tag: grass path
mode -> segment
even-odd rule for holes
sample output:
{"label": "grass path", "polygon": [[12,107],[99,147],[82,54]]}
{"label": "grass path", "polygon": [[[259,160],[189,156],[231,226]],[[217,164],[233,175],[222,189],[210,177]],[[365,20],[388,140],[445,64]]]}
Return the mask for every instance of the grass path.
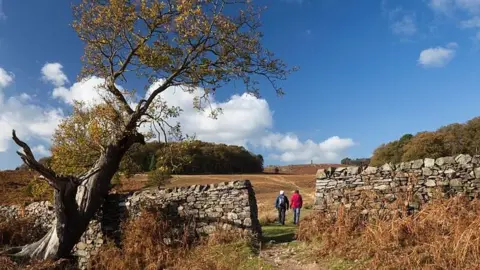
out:
{"label": "grass path", "polygon": [[[293,270],[300,270],[329,269],[315,263],[306,262],[298,253],[298,248],[301,243],[295,240],[297,226],[292,223],[293,216],[292,211],[288,211],[286,217],[286,225],[281,225],[277,223],[267,224],[262,226],[263,240],[260,256],[264,261],[272,265],[278,269]],[[303,208],[301,219],[309,215],[312,212]]]}

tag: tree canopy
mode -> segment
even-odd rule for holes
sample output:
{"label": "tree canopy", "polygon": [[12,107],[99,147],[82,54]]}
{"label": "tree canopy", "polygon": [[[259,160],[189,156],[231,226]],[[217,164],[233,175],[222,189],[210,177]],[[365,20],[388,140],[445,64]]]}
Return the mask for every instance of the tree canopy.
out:
{"label": "tree canopy", "polygon": [[463,124],[457,123],[452,124],[442,127],[435,131],[431,132],[420,132],[415,135],[407,134],[403,136],[398,140],[387,143],[382,145],[375,150],[371,160],[371,165],[378,166],[388,162],[396,163],[418,159],[429,158],[435,158],[460,154],[466,154],[475,155],[480,153],[480,117],[476,117]]}

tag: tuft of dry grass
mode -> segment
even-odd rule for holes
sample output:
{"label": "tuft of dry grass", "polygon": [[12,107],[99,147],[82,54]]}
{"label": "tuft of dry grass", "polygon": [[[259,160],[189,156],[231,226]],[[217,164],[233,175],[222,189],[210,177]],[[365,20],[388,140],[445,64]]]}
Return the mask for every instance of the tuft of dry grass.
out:
{"label": "tuft of dry grass", "polygon": [[272,211],[259,211],[259,215],[258,217],[260,225],[264,226],[267,225],[274,223],[275,223],[278,217],[278,213],[276,211],[270,210]]}
{"label": "tuft of dry grass", "polygon": [[112,242],[101,249],[98,253],[91,261],[91,269],[98,269],[119,270],[126,269],[163,269],[176,263],[176,261],[185,256],[187,250],[189,245],[188,238],[188,230],[179,231],[173,229],[170,223],[164,220],[159,213],[153,210],[144,210],[140,218],[129,220],[124,227],[122,243],[122,248],[116,247]]}
{"label": "tuft of dry grass", "polygon": [[477,269],[480,264],[480,201],[476,200],[472,201],[459,197],[431,202],[415,215],[402,217],[398,216],[389,219],[381,218],[368,220],[358,211],[344,211],[340,210],[336,218],[320,214],[307,218],[301,223],[298,232],[298,238],[307,241],[321,243],[316,251],[317,256],[340,256],[348,259],[364,261],[363,268],[372,269]]}

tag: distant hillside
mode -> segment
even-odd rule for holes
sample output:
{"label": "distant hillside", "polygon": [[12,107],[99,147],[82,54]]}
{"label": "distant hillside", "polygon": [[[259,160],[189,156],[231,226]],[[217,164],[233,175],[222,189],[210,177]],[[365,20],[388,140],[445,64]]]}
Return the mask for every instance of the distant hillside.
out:
{"label": "distant hillside", "polygon": [[34,199],[26,196],[27,192],[27,188],[31,180],[34,179],[34,173],[27,171],[20,171],[0,171],[0,205],[4,204],[19,203],[30,202]]}

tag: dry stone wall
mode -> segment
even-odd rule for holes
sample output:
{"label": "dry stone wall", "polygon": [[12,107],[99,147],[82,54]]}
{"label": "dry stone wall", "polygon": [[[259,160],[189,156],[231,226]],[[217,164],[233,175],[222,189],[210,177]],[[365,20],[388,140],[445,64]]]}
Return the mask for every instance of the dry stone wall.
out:
{"label": "dry stone wall", "polygon": [[[219,228],[229,230],[239,230],[254,237],[260,237],[261,229],[258,219],[257,205],[254,191],[249,179],[231,182],[166,189],[153,188],[129,194],[111,194],[90,224],[88,228],[74,249],[74,255],[78,256],[79,269],[85,269],[91,256],[95,255],[101,246],[109,240],[119,243],[121,236],[120,224],[128,218],[141,218],[141,210],[145,207],[152,207],[162,210],[167,219],[182,222],[188,220],[193,221],[193,230],[197,236],[210,234]],[[36,218],[36,229],[46,231],[54,218],[53,206],[48,202],[38,202],[29,205],[23,209],[18,206],[0,206],[0,218],[7,219],[12,219],[24,216]],[[168,239],[168,241],[175,241],[175,239]]]}
{"label": "dry stone wall", "polygon": [[446,198],[457,195],[462,195],[473,199],[478,197],[480,192],[480,156],[461,155],[453,157],[443,157],[435,159],[428,158],[395,164],[386,164],[380,167],[343,167],[323,169],[318,170],[316,176],[316,195],[315,208],[326,211],[335,212],[341,204],[347,208],[361,208],[364,213],[383,214],[393,214],[398,213],[398,208],[406,206],[409,211],[417,211],[424,204],[435,198]]}

